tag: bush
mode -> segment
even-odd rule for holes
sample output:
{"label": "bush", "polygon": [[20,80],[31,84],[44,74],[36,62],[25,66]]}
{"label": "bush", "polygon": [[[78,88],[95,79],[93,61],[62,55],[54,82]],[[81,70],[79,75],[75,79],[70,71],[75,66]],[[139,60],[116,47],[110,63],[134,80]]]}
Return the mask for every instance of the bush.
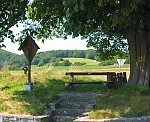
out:
{"label": "bush", "polygon": [[44,64],[43,60],[40,60],[40,62],[38,64],[39,67],[44,66],[45,62]]}
{"label": "bush", "polygon": [[65,60],[60,62],[58,61],[56,61],[52,63],[52,66],[69,66],[73,64],[68,61],[70,60]]}
{"label": "bush", "polygon": [[116,59],[111,59],[113,60],[108,60],[102,61],[98,64],[101,66],[102,66],[115,65],[113,64],[118,62],[117,61]]}
{"label": "bush", "polygon": [[11,65],[9,69],[12,70],[20,70],[21,68],[22,67],[18,64],[15,64]]}
{"label": "bush", "polygon": [[72,65],[75,66],[82,66],[86,64],[85,62],[76,62]]}

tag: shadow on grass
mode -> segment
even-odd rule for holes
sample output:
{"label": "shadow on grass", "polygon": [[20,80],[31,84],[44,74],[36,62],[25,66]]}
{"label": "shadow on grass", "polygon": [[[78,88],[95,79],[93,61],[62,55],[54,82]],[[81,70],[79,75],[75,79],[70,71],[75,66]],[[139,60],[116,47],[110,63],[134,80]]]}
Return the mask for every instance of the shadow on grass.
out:
{"label": "shadow on grass", "polygon": [[[105,87],[101,84],[95,84],[89,85],[91,84],[81,85],[77,85],[72,89],[66,90],[64,84],[64,79],[50,79],[50,78],[41,82],[37,82],[33,87],[34,87],[32,91],[31,92],[23,91],[15,91],[12,98],[13,100],[19,102],[20,104],[17,109],[19,110],[21,114],[42,115],[40,114],[43,114],[43,110],[47,109],[49,103],[53,101],[56,95],[57,94],[61,92],[68,92],[72,91],[79,92],[107,92],[107,88]],[[85,81],[80,81],[83,82]]]}
{"label": "shadow on grass", "polygon": [[81,92],[90,92],[103,93],[108,91],[108,87],[106,87],[101,84],[74,84],[73,87],[68,87],[67,89],[68,91]]}
{"label": "shadow on grass", "polygon": [[143,116],[148,115],[150,114],[150,96],[147,96],[147,94],[144,95],[142,94],[150,90],[141,89],[136,87],[132,87],[127,85],[127,86],[122,87],[118,89],[112,89],[99,98],[95,107],[91,113],[90,111],[90,118],[98,119],[102,119],[106,118],[107,119],[111,118],[128,117],[139,117]]}
{"label": "shadow on grass", "polygon": [[48,105],[58,93],[64,91],[64,81],[60,80],[52,79],[48,79],[44,82],[45,83],[41,82],[34,84],[34,87],[32,91],[31,92],[23,91],[15,91],[14,94],[13,99],[20,102],[22,105],[18,108],[21,113],[34,115],[38,115],[42,114],[44,109],[46,109]]}

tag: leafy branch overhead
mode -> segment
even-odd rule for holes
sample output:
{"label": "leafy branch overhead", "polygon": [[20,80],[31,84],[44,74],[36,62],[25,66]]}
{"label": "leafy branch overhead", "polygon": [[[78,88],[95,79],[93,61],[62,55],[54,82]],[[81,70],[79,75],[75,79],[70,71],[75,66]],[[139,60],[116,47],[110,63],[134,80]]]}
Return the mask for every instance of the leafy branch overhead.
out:
{"label": "leafy branch overhead", "polygon": [[[72,35],[72,37],[82,36],[84,39],[86,38],[88,42],[88,46],[92,46],[100,51],[98,52],[101,53],[101,51],[105,52],[104,49],[107,50],[108,57],[114,53],[121,53],[123,49],[123,53],[127,49],[126,44],[122,40],[127,38],[129,26],[134,24],[138,26],[142,29],[146,29],[147,25],[149,25],[149,21],[147,21],[149,17],[149,12],[146,10],[150,8],[149,7],[148,0],[141,1],[139,0],[134,0],[130,1],[124,0],[54,0],[56,1],[50,0],[34,0],[32,4],[28,8],[28,17],[33,20],[38,22],[40,26],[36,27],[38,38],[43,38],[41,37],[48,38],[54,36],[64,38],[68,35]],[[106,44],[110,47],[106,49]],[[109,45],[107,44],[109,40]],[[106,58],[106,54],[105,56],[104,58]]]}
{"label": "leafy branch overhead", "polygon": [[[18,22],[23,22],[28,25],[31,24],[21,32],[24,36],[29,31],[31,35],[35,35],[39,38],[48,38],[52,36],[61,37],[66,38],[68,34],[76,37],[80,35],[86,37],[91,33],[98,31],[99,34],[103,35],[103,33],[99,33],[99,28],[101,28],[101,31],[105,33],[109,37],[113,35],[118,36],[117,38],[126,38],[127,34],[127,27],[133,23],[140,22],[140,26],[144,28],[145,21],[148,19],[143,19],[143,16],[148,17],[148,13],[143,15],[142,11],[145,12],[145,11],[141,9],[146,8],[147,4],[146,0],[145,1],[135,0],[131,1],[121,0],[54,0],[56,1],[50,0],[36,0],[30,1],[24,0],[18,1],[20,0],[6,0],[1,2],[1,15],[2,19],[0,27],[2,28],[1,33],[1,43],[5,37],[11,38],[13,42],[14,36],[10,28]],[[98,39],[102,41],[102,38]],[[28,19],[30,21],[27,23]]]}
{"label": "leafy branch overhead", "polygon": [[[26,19],[25,15],[27,11],[28,0],[1,0],[0,3],[0,16],[1,20],[0,21],[0,43],[2,43],[6,37],[12,39],[10,40],[14,42],[14,36],[12,30],[10,28],[16,24],[19,22],[17,21],[21,21]],[[3,46],[5,45],[0,45]]]}

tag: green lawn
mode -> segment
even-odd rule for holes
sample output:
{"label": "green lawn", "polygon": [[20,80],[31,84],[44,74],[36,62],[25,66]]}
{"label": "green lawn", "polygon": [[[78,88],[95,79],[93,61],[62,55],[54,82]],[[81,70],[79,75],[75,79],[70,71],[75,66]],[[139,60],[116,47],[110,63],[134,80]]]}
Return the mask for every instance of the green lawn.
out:
{"label": "green lawn", "polygon": [[[0,104],[0,113],[19,114],[25,114],[40,115],[43,111],[53,99],[56,94],[63,91],[68,92],[64,88],[64,83],[70,80],[69,76],[64,75],[68,71],[87,71],[91,72],[93,71],[108,72],[112,71],[119,72],[119,68],[112,66],[100,66],[96,64],[95,65],[73,66],[41,66],[43,67],[32,66],[32,81],[34,84],[34,90],[31,92],[25,92],[23,89],[23,85],[28,78],[24,75],[22,70],[18,71],[6,71],[0,72],[0,97],[1,95]],[[118,89],[109,89],[101,85],[76,85],[72,91],[78,91],[87,92],[85,91],[97,92],[103,94],[98,100],[95,108],[90,112],[89,117],[96,119],[102,118],[125,117],[148,115],[150,114],[150,108],[149,104],[150,98],[150,89],[144,89],[128,86],[123,87]],[[101,76],[76,76],[75,79],[82,82],[87,81],[99,81],[106,80]],[[129,69],[130,71],[129,65],[125,65],[121,68],[121,72],[127,72],[127,76],[129,76]]]}
{"label": "green lawn", "polygon": [[70,60],[68,61],[74,64],[76,62],[86,63],[86,65],[98,65],[100,63],[95,60],[88,59],[84,58],[62,58],[65,60]]}
{"label": "green lawn", "polygon": [[95,107],[90,113],[89,116],[89,118],[96,119],[102,119],[107,118],[105,119],[111,118],[128,117],[139,117],[143,116],[150,115],[150,89],[133,87],[129,86],[125,86],[118,89],[109,89],[99,98]]}

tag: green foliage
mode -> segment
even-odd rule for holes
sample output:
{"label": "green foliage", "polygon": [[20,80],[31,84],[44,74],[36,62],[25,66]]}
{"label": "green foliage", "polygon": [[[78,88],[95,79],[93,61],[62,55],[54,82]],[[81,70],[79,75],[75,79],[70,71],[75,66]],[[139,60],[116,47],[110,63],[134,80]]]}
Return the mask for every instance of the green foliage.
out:
{"label": "green foliage", "polygon": [[[128,50],[127,44],[123,39],[131,39],[127,41],[129,41],[130,47],[135,44],[131,42],[133,41],[150,39],[148,38],[150,27],[150,15],[149,17],[150,9],[150,4],[149,0],[34,0],[28,4],[28,0],[6,0],[0,2],[1,7],[0,10],[1,21],[0,22],[0,43],[4,41],[4,37],[9,37],[13,42],[14,36],[10,28],[14,25],[18,23],[18,21],[24,23],[25,28],[22,32],[22,34],[17,37],[22,41],[28,32],[31,36],[35,36],[39,39],[47,38],[51,38],[52,36],[64,38],[66,39],[68,35],[71,35],[73,38],[79,36],[83,38],[87,39],[88,45],[94,47],[98,51],[98,55],[102,59],[110,59],[118,54],[121,58],[123,52],[124,53]],[[50,60],[44,59],[43,61],[39,61],[39,66]],[[137,59],[136,55],[131,64],[135,64]],[[134,53],[140,52],[138,48],[136,51],[132,50],[132,55]],[[75,58],[78,55],[77,52],[73,54]],[[82,53],[80,53],[82,57],[86,56]],[[139,32],[143,34],[138,36],[137,36]],[[16,63],[20,62],[20,60],[17,60]],[[135,69],[131,69],[131,71],[135,71]],[[149,46],[146,46],[148,51]],[[131,36],[136,38],[130,38]],[[140,55],[143,53],[137,53]],[[130,67],[134,68],[133,66]]]}
{"label": "green foliage", "polygon": [[60,62],[61,61],[57,60],[53,62],[52,61],[52,66],[69,66],[73,64],[68,61],[70,60],[64,60]]}
{"label": "green foliage", "polygon": [[7,69],[14,70],[20,69],[26,65],[27,65],[27,60],[26,60],[24,55],[20,55],[14,54],[10,52],[8,52],[4,50],[0,49],[0,56],[1,54],[0,61],[0,70],[2,68],[4,63],[7,62],[7,65],[9,65],[9,68]]}
{"label": "green foliage", "polygon": [[37,54],[33,60],[32,64],[35,65],[42,66],[51,62],[58,62],[64,60],[61,58],[69,58],[67,57],[72,58],[70,57],[79,58],[83,58],[94,59],[95,57],[95,50],[57,50],[55,51],[49,51],[37,53]]}
{"label": "green foliage", "polygon": [[75,66],[82,66],[86,64],[85,62],[76,62],[72,65]]}
{"label": "green foliage", "polygon": [[99,62],[95,60],[88,59],[84,58],[64,58],[64,60],[69,60],[69,62],[71,62],[73,64],[77,63],[75,62],[86,63],[86,65],[91,66],[96,66]]}
{"label": "green foliage", "polygon": [[118,55],[121,57],[126,53],[128,52],[127,42],[123,39],[123,36],[117,35],[112,35],[108,36],[107,34],[103,33],[101,29],[98,28],[96,31],[90,33],[86,36],[84,36],[84,38],[88,38],[88,45],[87,45],[88,47],[92,46],[96,49],[96,53],[98,57],[102,60],[111,59],[115,56]]}
{"label": "green foliage", "polygon": [[[49,62],[54,62],[54,61],[56,62],[63,61],[63,58],[69,57],[73,57],[74,56],[78,58],[81,57],[85,58],[85,55],[89,55],[90,52],[90,56],[86,58],[92,58],[92,60],[95,56],[95,51],[93,50],[57,50],[55,51],[51,51],[41,52],[37,53],[32,62],[32,65],[38,65],[40,67],[44,65],[51,63]],[[1,49],[0,52],[1,57],[0,58],[0,69],[3,67],[3,63],[6,62],[8,63],[10,71],[11,70],[20,70],[25,66],[28,64],[26,59],[24,55],[19,55],[11,53]],[[62,65],[68,65],[66,64],[68,63],[64,64]]]}
{"label": "green foliage", "polygon": [[64,38],[66,39],[68,35],[71,35],[73,38],[79,36],[79,35],[86,39],[87,39],[88,45],[94,47],[98,52],[99,56],[104,59],[109,58],[117,54],[121,55],[128,50],[127,44],[123,39],[127,39],[129,27],[134,26],[138,27],[139,30],[147,30],[150,25],[149,21],[150,17],[149,18],[150,6],[148,0],[142,0],[144,1],[138,0],[127,1],[115,0],[57,0],[53,1],[51,0],[47,1],[43,0],[34,0],[28,7],[28,14],[27,12],[28,17],[32,22],[31,29],[26,29],[23,34],[26,34],[26,32],[33,30],[35,31],[34,35],[38,38],[49,38],[53,36],[58,37]]}
{"label": "green foliage", "polygon": [[108,60],[102,61],[98,64],[101,66],[106,66],[113,65],[118,62],[117,61],[116,59],[111,59],[113,60]]}
{"label": "green foliage", "polygon": [[8,62],[4,62],[2,66],[2,67],[1,71],[4,72],[8,72],[9,70],[9,66]]}
{"label": "green foliage", "polygon": [[14,41],[14,36],[12,30],[10,28],[16,24],[18,24],[19,21],[24,19],[26,18],[25,16],[28,3],[28,0],[1,0],[0,3],[0,19],[1,17],[0,24],[0,47],[5,45],[2,44],[2,43],[4,40],[4,38],[10,38],[13,43]]}

